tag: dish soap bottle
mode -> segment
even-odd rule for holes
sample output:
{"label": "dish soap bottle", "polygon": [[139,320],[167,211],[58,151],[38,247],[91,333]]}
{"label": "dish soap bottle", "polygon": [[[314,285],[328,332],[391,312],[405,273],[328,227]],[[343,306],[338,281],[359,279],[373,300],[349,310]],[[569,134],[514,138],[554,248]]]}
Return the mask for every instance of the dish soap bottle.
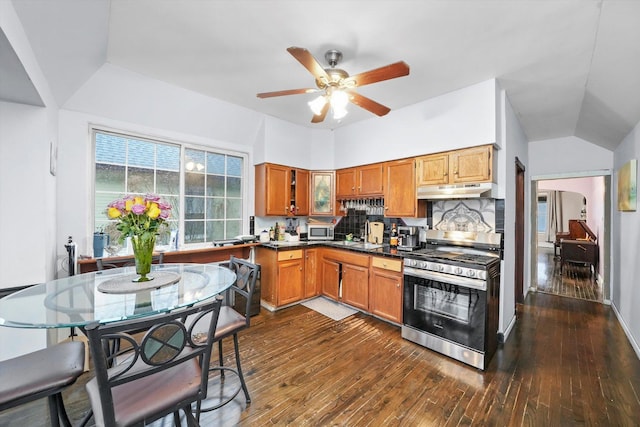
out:
{"label": "dish soap bottle", "polygon": [[392,249],[396,249],[398,245],[398,234],[397,230],[396,223],[392,223],[390,234],[390,246]]}

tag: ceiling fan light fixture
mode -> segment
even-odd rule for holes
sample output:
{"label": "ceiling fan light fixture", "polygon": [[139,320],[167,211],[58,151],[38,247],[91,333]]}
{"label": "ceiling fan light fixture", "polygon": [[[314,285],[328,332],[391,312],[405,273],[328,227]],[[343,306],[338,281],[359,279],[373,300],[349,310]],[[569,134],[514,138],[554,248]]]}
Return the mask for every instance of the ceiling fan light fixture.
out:
{"label": "ceiling fan light fixture", "polygon": [[333,118],[337,120],[344,118],[348,113],[346,107],[349,101],[349,97],[347,93],[341,90],[333,90],[331,94],[330,102],[333,112]]}
{"label": "ceiling fan light fixture", "polygon": [[307,103],[314,114],[315,115],[320,115],[325,105],[328,101],[326,95],[322,95]]}

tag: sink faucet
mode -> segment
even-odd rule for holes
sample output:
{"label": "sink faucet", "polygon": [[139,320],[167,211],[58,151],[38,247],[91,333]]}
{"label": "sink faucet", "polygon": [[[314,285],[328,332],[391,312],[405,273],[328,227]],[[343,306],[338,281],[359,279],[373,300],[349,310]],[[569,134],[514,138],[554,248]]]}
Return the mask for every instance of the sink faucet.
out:
{"label": "sink faucet", "polygon": [[368,242],[369,226],[369,220],[366,220],[364,226],[364,231],[362,237],[362,239],[365,243]]}

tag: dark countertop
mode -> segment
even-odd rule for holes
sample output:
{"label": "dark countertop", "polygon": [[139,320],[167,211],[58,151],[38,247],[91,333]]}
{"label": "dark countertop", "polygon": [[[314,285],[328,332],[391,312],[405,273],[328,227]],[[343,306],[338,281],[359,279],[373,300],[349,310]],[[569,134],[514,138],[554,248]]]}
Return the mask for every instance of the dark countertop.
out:
{"label": "dark countertop", "polygon": [[404,251],[390,248],[389,244],[377,245],[361,242],[329,241],[306,241],[292,242],[278,241],[276,242],[272,241],[267,243],[261,243],[261,247],[282,251],[313,247],[324,247],[347,250],[371,255],[386,256],[396,258],[403,258],[411,253],[410,251]]}

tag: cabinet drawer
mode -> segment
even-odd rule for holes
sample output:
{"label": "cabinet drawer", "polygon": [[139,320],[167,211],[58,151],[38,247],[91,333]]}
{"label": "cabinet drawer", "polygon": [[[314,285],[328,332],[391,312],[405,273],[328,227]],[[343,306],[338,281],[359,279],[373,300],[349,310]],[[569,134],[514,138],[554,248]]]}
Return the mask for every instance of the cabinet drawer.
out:
{"label": "cabinet drawer", "polygon": [[301,259],[303,256],[303,250],[290,250],[288,251],[278,251],[277,260],[279,261],[283,261],[295,259]]}
{"label": "cabinet drawer", "polygon": [[402,261],[400,260],[381,257],[372,257],[372,267],[398,272],[402,272]]}

